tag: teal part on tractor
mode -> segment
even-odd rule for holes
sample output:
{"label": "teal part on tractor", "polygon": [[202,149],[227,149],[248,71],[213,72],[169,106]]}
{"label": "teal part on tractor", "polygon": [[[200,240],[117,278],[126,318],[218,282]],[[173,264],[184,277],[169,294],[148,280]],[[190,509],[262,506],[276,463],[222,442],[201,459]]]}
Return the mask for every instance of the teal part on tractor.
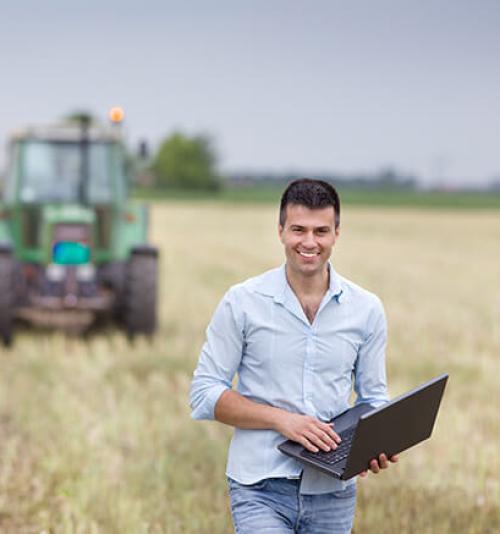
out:
{"label": "teal part on tractor", "polygon": [[54,263],[64,265],[79,265],[88,263],[90,260],[90,250],[88,246],[75,242],[63,241],[55,244],[53,248],[53,259]]}

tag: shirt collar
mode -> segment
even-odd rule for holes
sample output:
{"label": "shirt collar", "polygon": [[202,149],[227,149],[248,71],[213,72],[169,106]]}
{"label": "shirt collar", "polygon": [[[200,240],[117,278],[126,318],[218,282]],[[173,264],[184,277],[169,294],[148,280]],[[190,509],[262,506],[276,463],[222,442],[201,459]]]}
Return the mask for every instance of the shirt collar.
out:
{"label": "shirt collar", "polygon": [[[279,268],[272,271],[271,276],[268,276],[263,279],[257,288],[257,291],[262,294],[272,297],[276,303],[284,303],[287,289],[289,287],[286,275],[286,264],[282,264]],[[335,298],[340,303],[344,292],[341,277],[335,271],[330,261],[328,263],[328,268],[330,273],[329,286],[328,290],[331,298]]]}

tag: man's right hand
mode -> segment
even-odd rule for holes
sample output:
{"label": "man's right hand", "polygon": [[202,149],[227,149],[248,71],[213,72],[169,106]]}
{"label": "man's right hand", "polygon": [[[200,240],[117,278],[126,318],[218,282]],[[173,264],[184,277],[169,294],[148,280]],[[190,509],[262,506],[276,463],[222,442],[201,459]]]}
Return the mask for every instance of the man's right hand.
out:
{"label": "man's right hand", "polygon": [[337,444],[342,440],[333,429],[333,424],[326,423],[322,422],[314,417],[310,416],[287,412],[282,410],[276,422],[276,430],[289,439],[299,443],[308,450],[312,452],[317,452],[320,450],[329,451],[337,448]]}

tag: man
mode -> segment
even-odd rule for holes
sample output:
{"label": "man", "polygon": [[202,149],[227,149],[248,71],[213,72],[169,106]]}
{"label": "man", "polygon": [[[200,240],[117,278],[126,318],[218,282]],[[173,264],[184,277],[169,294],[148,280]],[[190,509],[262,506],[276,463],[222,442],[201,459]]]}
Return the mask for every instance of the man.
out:
{"label": "man", "polygon": [[[213,419],[236,427],[230,447],[227,469],[233,521],[236,533],[305,533],[309,534],[350,532],[354,517],[356,493],[355,480],[340,481],[303,466],[299,462],[280,453],[276,446],[285,438],[299,442],[310,451],[327,450],[337,447],[340,439],[328,421],[349,407],[349,399],[353,386],[359,402],[369,402],[378,406],[387,400],[385,365],[386,323],[383,307],[377,297],[337,274],[328,260],[339,236],[340,206],[338,194],[330,184],[317,180],[303,179],[290,183],[280,200],[279,235],[287,259],[284,265],[231,288],[220,303],[207,330],[207,335],[193,379],[191,391],[192,416],[196,419]],[[375,473],[389,465],[384,454],[371,462],[370,469]],[[232,380],[238,372],[237,390],[232,390]]]}

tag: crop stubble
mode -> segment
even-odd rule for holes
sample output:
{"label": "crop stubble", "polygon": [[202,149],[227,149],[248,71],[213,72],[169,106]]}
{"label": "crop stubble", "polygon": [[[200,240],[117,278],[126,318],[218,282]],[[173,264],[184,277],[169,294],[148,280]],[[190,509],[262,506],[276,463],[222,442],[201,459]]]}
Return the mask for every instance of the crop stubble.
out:
{"label": "crop stubble", "polygon": [[[207,321],[228,286],[282,263],[282,250],[276,235],[277,213],[273,207],[262,205],[158,203],[153,208],[152,240],[161,247],[160,330],[153,341],[139,340],[131,347],[121,333],[107,329],[86,341],[24,330],[11,351],[3,351],[0,381],[0,532],[118,532],[231,533],[224,474],[225,454],[231,430],[215,423],[191,422],[187,402],[190,376],[197,359]],[[450,380],[433,439],[402,456],[399,464],[385,473],[361,481],[355,532],[493,532],[500,528],[498,385],[500,342],[500,212],[390,210],[347,207],[342,215],[342,234],[333,255],[336,270],[378,294],[384,302],[389,322],[388,373],[392,396],[438,373],[449,371]]]}

